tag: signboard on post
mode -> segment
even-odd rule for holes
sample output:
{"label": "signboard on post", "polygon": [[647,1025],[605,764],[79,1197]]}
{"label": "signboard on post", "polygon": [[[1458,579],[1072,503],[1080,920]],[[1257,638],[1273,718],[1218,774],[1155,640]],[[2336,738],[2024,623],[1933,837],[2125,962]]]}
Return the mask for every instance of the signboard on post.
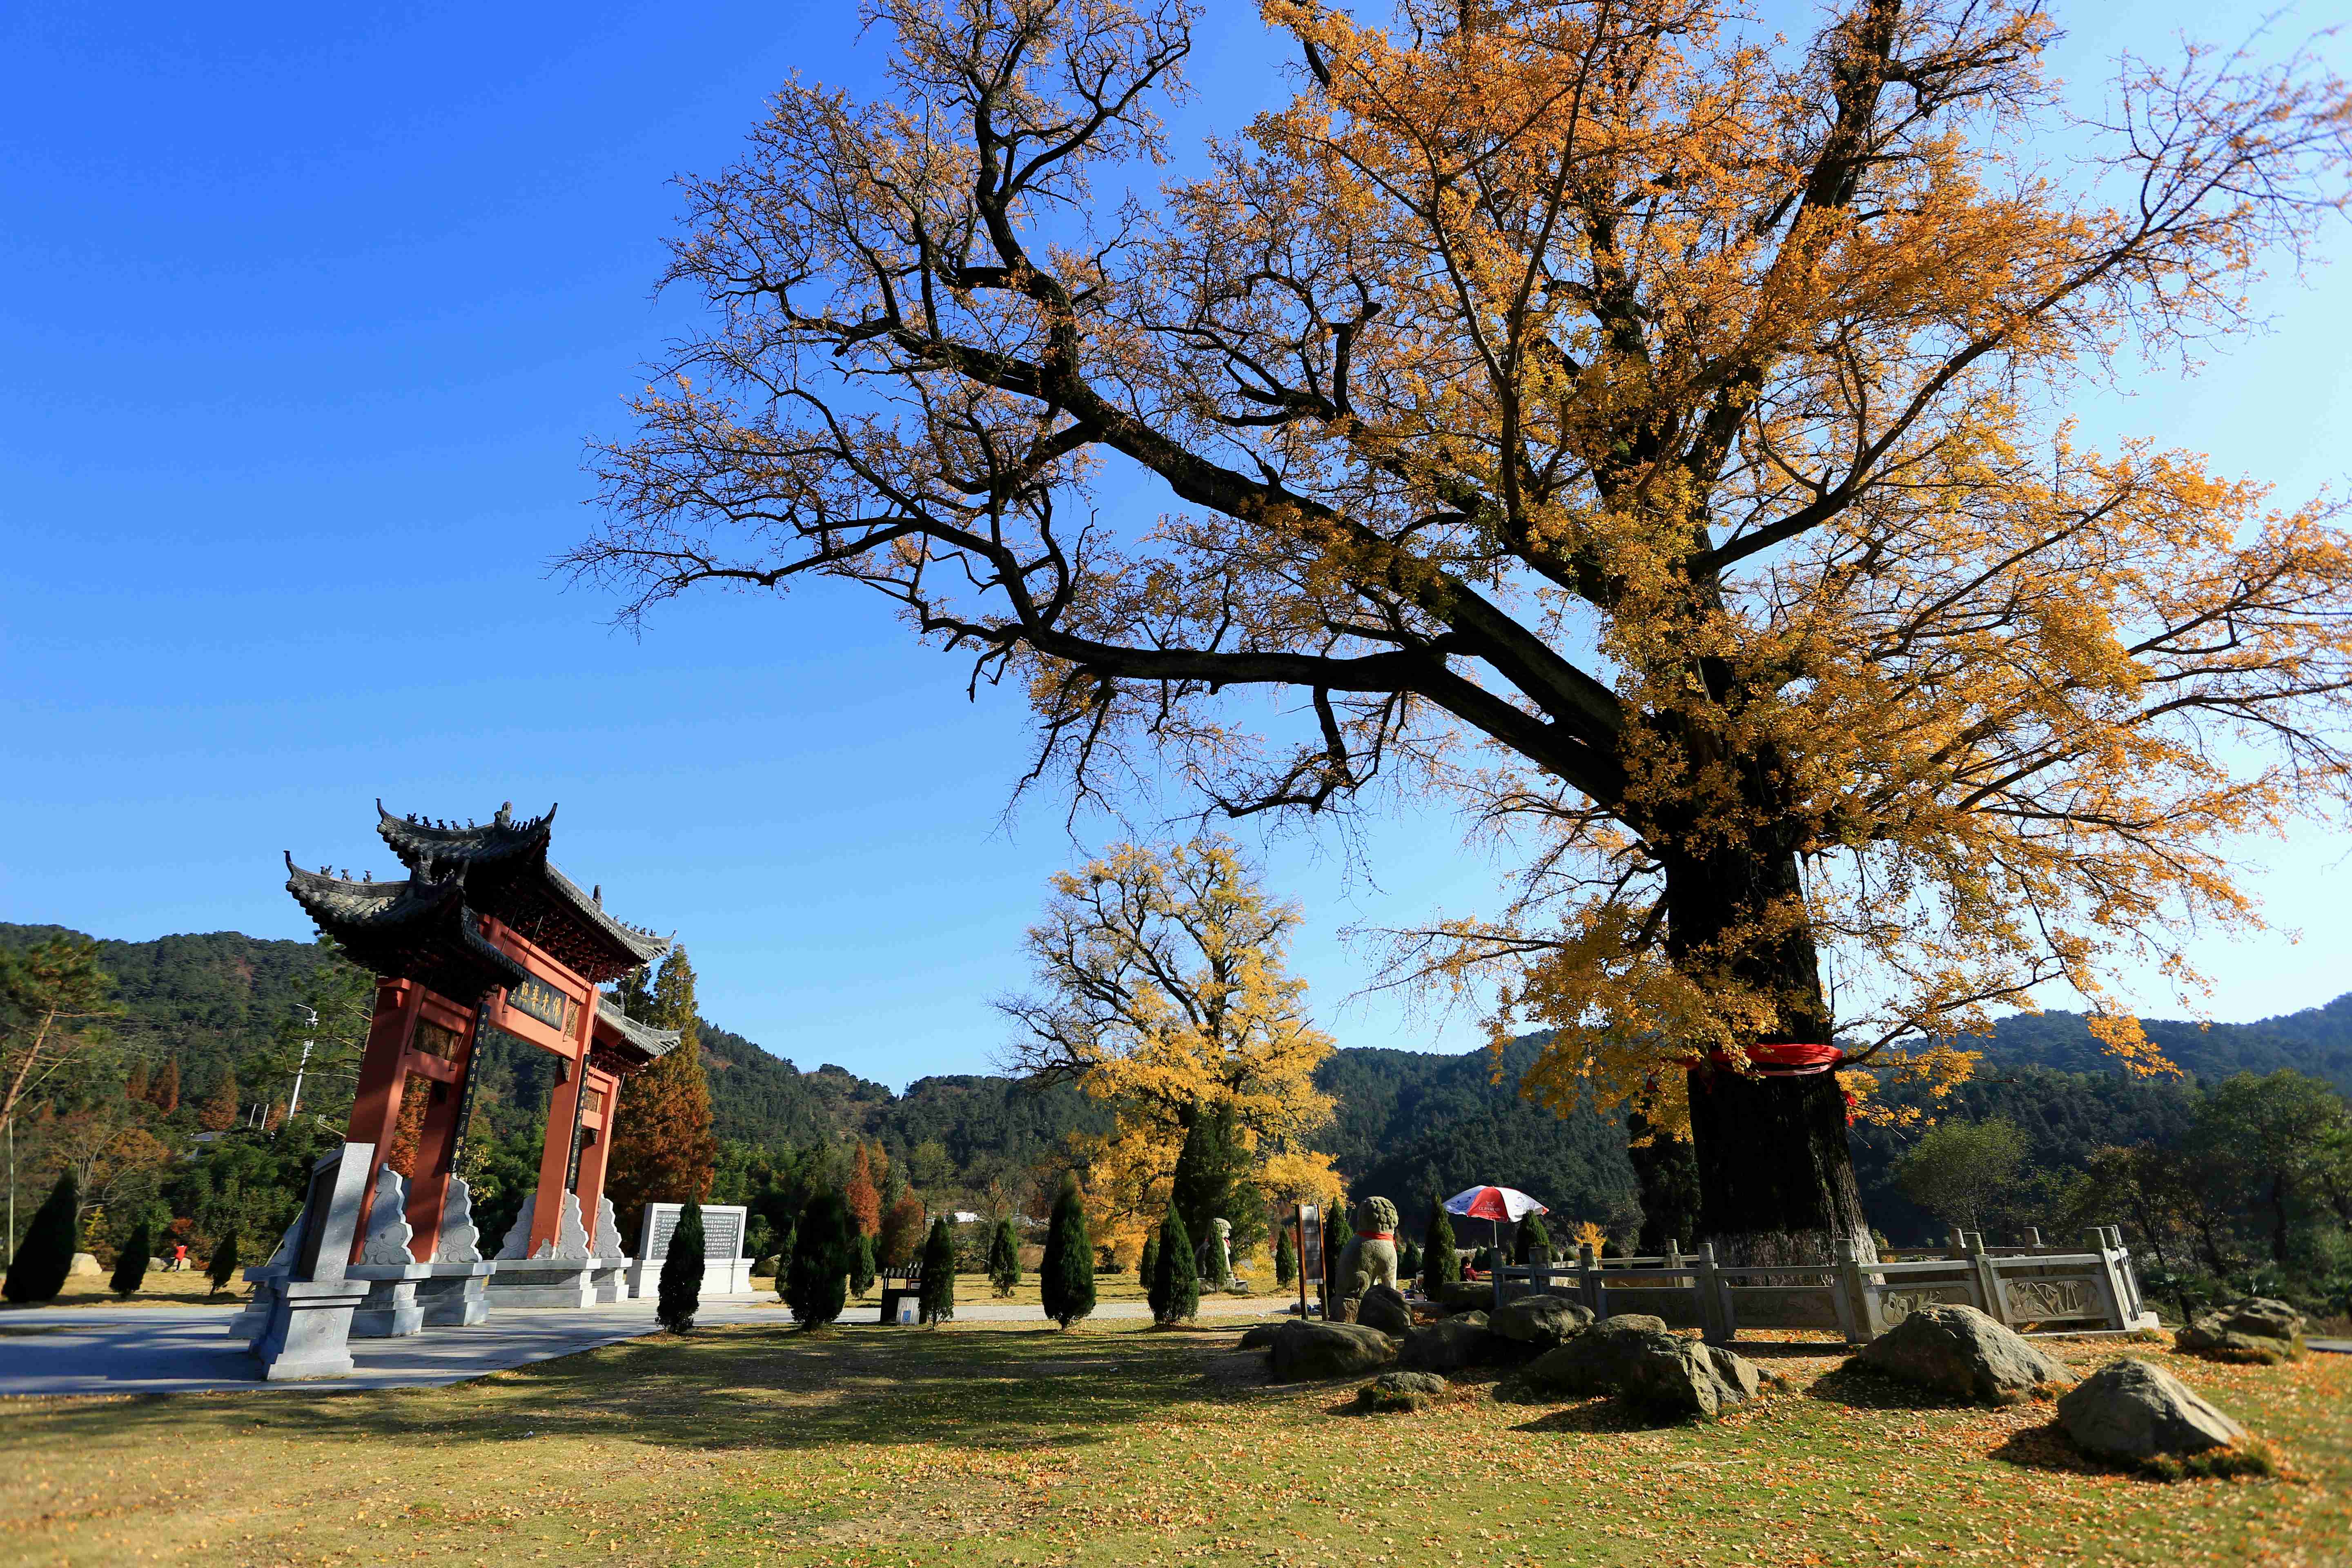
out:
{"label": "signboard on post", "polygon": [[1303,1320],[1307,1314],[1307,1289],[1311,1280],[1317,1285],[1318,1304],[1324,1296],[1323,1238],[1324,1221],[1318,1205],[1301,1204],[1297,1207],[1294,1236],[1299,1248],[1300,1315]]}

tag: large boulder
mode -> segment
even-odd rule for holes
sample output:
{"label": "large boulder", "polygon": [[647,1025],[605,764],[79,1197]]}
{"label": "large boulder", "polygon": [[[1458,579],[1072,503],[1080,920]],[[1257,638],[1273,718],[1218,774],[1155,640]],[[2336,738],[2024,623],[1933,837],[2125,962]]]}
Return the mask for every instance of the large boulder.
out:
{"label": "large boulder", "polygon": [[1638,1313],[1615,1313],[1597,1325],[1607,1331],[1624,1331],[1665,1332],[1669,1329],[1664,1319],[1654,1314]]}
{"label": "large boulder", "polygon": [[1666,1352],[1646,1332],[1640,1338],[1644,1352],[1627,1365],[1617,1392],[1622,1396],[1647,1406],[1713,1418],[1756,1399],[1762,1388],[1760,1369],[1729,1350],[1670,1334],[1675,1348]]}
{"label": "large boulder", "polygon": [[1252,1327],[1244,1333],[1236,1348],[1243,1351],[1268,1348],[1282,1325],[1274,1323],[1261,1323]]}
{"label": "large boulder", "polygon": [[1520,1374],[1528,1385],[1538,1392],[1566,1395],[1582,1395],[1617,1392],[1633,1363],[1650,1354],[1670,1354],[1686,1342],[1664,1331],[1623,1326],[1622,1319],[1612,1319],[1569,1340],[1536,1359]]}
{"label": "large boulder", "polygon": [[1412,1328],[1412,1315],[1402,1296],[1392,1285],[1374,1284],[1367,1289],[1358,1304],[1354,1321],[1359,1324],[1394,1336],[1403,1336]]}
{"label": "large boulder", "polygon": [[1293,1320],[1279,1326],[1271,1340],[1271,1370],[1276,1382],[1302,1381],[1362,1375],[1383,1369],[1398,1358],[1397,1342],[1389,1336],[1360,1325]]}
{"label": "large boulder", "polygon": [[1592,1324],[1594,1314],[1582,1303],[1563,1297],[1546,1295],[1524,1297],[1511,1301],[1491,1316],[1488,1327],[1504,1338],[1537,1352],[1550,1349]]}
{"label": "large boulder", "polygon": [[1425,1372],[1392,1371],[1381,1374],[1358,1390],[1358,1402],[1373,1410],[1405,1411],[1420,1409],[1448,1392],[1450,1386],[1444,1379]]}
{"label": "large boulder", "polygon": [[1984,1312],[1967,1305],[1948,1305],[1919,1308],[1859,1352],[1850,1363],[1916,1385],[1989,1405],[2014,1404],[2041,1392],[2073,1384],[2075,1376],[2062,1364]]}
{"label": "large boulder", "polygon": [[2141,1461],[2197,1454],[2244,1441],[2244,1428],[2162,1369],[2137,1358],[2124,1358],[2096,1372],[2057,1401],[2057,1415],[2074,1442],[2086,1451],[2111,1459]]}
{"label": "large boulder", "polygon": [[1429,1327],[1413,1330],[1406,1335],[1397,1362],[1401,1368],[1435,1372],[1454,1371],[1486,1363],[1494,1358],[1496,1337],[1483,1321],[1469,1321],[1480,1315],[1472,1314],[1463,1317],[1449,1318]]}
{"label": "large boulder", "polygon": [[2294,1359],[2304,1353],[2303,1336],[2306,1323],[2302,1314],[2284,1301],[2256,1297],[2231,1303],[2197,1317],[2175,1333],[2175,1346],[2181,1352],[2220,1361],[2270,1363]]}
{"label": "large boulder", "polygon": [[1658,1330],[1618,1327],[1612,1323],[1576,1335],[1532,1363],[1521,1374],[1528,1386],[1539,1393],[1570,1395],[1613,1394],[1650,1407],[1713,1417],[1756,1399],[1762,1388],[1762,1373],[1752,1363],[1730,1351]]}

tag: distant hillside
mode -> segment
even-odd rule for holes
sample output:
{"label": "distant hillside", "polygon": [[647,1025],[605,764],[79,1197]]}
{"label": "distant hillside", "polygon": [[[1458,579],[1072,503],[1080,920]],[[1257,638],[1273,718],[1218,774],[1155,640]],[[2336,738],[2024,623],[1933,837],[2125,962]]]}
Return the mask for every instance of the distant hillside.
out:
{"label": "distant hillside", "polygon": [[[161,1059],[177,1056],[181,1062],[184,1097],[197,1098],[239,1058],[268,1045],[322,956],[315,943],[253,938],[234,931],[200,934],[174,934],[146,942],[99,941],[100,964],[118,980],[118,997],[129,1010],[121,1032]],[[26,947],[60,934],[81,935],[61,927],[0,923],[0,947]]]}
{"label": "distant hillside", "polygon": [[[2243,1024],[2199,1024],[2190,1020],[2144,1019],[2143,1028],[2178,1067],[2201,1081],[2213,1082],[2243,1070],[2263,1075],[2287,1067],[2328,1079],[2341,1091],[2352,1095],[2352,992],[2322,1006]],[[2083,1014],[2054,1012],[2037,1016],[2014,1016],[1999,1021],[1990,1038],[1969,1042],[1996,1059],[2076,1072],[2108,1072],[2115,1066],[2092,1036]]]}
{"label": "distant hillside", "polygon": [[[1338,1121],[1323,1142],[1357,1194],[1396,1199],[1414,1226],[1424,1194],[1490,1181],[1519,1187],[1566,1211],[1611,1222],[1631,1214],[1634,1186],[1617,1125],[1590,1111],[1559,1120],[1519,1099],[1516,1087],[1542,1037],[1527,1036],[1507,1052],[1500,1083],[1485,1051],[1449,1056],[1376,1048],[1342,1048],[1318,1071],[1318,1085],[1339,1100]],[[956,1074],[918,1079],[902,1094],[829,1063],[807,1071],[707,1019],[701,1033],[719,1135],[761,1149],[873,1137],[899,1152],[935,1142],[967,1179],[1027,1164],[1054,1150],[1071,1131],[1100,1131],[1108,1121],[1102,1107],[1066,1087],[1036,1092],[1003,1077]],[[268,1043],[321,957],[315,944],[217,932],[100,944],[131,1017],[125,1031],[159,1058],[179,1057],[185,1099],[200,1097],[225,1069]],[[2004,1018],[1978,1046],[1988,1060],[1953,1106],[1966,1119],[2005,1115],[2027,1130],[2044,1169],[2071,1163],[2099,1144],[2172,1136],[2186,1120],[2186,1084],[2125,1079],[2098,1050],[2080,1014]],[[2322,1007],[2239,1025],[2148,1019],[2147,1030],[2183,1069],[2203,1081],[2292,1066],[2352,1092],[2352,993]],[[1856,1164],[1872,1213],[1894,1234],[1924,1225],[1886,1175],[1906,1138],[1864,1128],[1856,1132]],[[552,1063],[517,1043],[485,1053],[485,1097],[526,1115],[545,1098]],[[0,924],[0,946],[26,946],[64,928]]]}
{"label": "distant hillside", "polygon": [[1523,1189],[1556,1210],[1614,1225],[1638,1215],[1635,1184],[1618,1122],[1586,1110],[1561,1119],[1519,1097],[1517,1081],[1533,1061],[1544,1037],[1529,1035],[1505,1051],[1499,1083],[1494,1060],[1484,1049],[1453,1057],[1366,1047],[1341,1049],[1318,1069],[1317,1086],[1339,1100],[1338,1123],[1324,1142],[1356,1197],[1384,1195],[1398,1204],[1409,1230],[1419,1233],[1425,1199],[1481,1183]]}

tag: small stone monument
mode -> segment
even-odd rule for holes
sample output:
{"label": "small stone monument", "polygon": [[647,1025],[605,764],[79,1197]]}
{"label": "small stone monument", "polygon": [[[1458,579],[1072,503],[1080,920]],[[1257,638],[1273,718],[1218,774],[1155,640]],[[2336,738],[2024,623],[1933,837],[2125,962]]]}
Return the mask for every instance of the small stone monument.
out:
{"label": "small stone monument", "polygon": [[[752,1294],[750,1258],[742,1256],[749,1211],[741,1205],[704,1205],[701,1210],[704,1230],[705,1275],[701,1298]],[[656,1293],[661,1266],[683,1209],[683,1204],[656,1202],[645,1206],[636,1255],[627,1268],[626,1289],[632,1297],[648,1297]]]}

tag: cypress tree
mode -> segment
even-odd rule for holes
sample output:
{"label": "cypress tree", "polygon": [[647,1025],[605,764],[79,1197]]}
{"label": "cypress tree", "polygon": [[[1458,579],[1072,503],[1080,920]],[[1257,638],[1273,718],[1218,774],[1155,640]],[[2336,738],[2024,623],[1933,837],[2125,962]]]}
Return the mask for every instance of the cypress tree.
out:
{"label": "cypress tree", "polygon": [[881,1223],[877,1249],[878,1261],[887,1268],[902,1269],[913,1263],[923,1237],[923,1204],[912,1190],[906,1190],[887,1211]]}
{"label": "cypress tree", "polygon": [[1285,1226],[1278,1231],[1274,1243],[1276,1279],[1278,1287],[1288,1287],[1296,1280],[1297,1270],[1297,1248],[1298,1244],[1297,1231]]}
{"label": "cypress tree", "polygon": [[120,1253],[110,1281],[110,1287],[119,1297],[127,1298],[140,1289],[151,1261],[152,1244],[149,1222],[144,1217],[136,1224]]}
{"label": "cypress tree", "polygon": [[1170,1204],[1183,1220],[1187,1234],[1204,1234],[1212,1219],[1222,1216],[1229,1195],[1225,1166],[1222,1154],[1217,1120],[1212,1111],[1197,1110],[1189,1125],[1173,1172]]}
{"label": "cypress tree", "polygon": [[810,1197],[796,1228],[795,1245],[782,1293],[797,1321],[809,1330],[835,1321],[845,1306],[849,1253],[854,1223],[839,1193],[824,1189]]}
{"label": "cypress tree", "polygon": [[607,1163],[605,1189],[624,1226],[634,1226],[646,1203],[705,1199],[709,1195],[717,1155],[707,1074],[699,1055],[695,974],[683,947],[673,947],[649,985],[624,994],[631,1016],[661,1028],[679,1030],[678,1045],[630,1079],[623,1091]]}
{"label": "cypress tree", "polygon": [[1146,1234],[1139,1261],[1138,1277],[1149,1300],[1157,1273],[1160,1244],[1160,1231],[1156,1227]]}
{"label": "cypress tree", "polygon": [[935,1218],[923,1249],[919,1300],[919,1313],[922,1323],[933,1324],[952,1319],[954,1311],[955,1260],[953,1237],[945,1215]]}
{"label": "cypress tree", "polygon": [[1045,1314],[1065,1329],[1089,1315],[1095,1305],[1094,1257],[1083,1199],[1075,1174],[1066,1175],[1051,1217],[1041,1271],[1041,1292]]}
{"label": "cypress tree", "polygon": [[704,1226],[700,1205],[691,1196],[687,1197],[659,1275],[657,1317],[663,1327],[677,1334],[690,1331],[699,1305],[699,1292],[706,1269]]}
{"label": "cypress tree", "polygon": [[10,1263],[0,1296],[14,1303],[46,1301],[57,1297],[68,1279],[75,1252],[79,1251],[78,1188],[71,1169],[61,1172],[47,1198],[36,1212]]}
{"label": "cypress tree", "polygon": [[1438,1200],[1433,1199],[1425,1229],[1422,1277],[1424,1294],[1433,1299],[1440,1296],[1445,1285],[1461,1282],[1461,1269],[1450,1218]]}
{"label": "cypress tree", "polygon": [[1538,1258],[1549,1264],[1551,1243],[1539,1214],[1530,1210],[1517,1225],[1513,1243],[1513,1261],[1521,1267],[1529,1264],[1532,1258]]}
{"label": "cypress tree", "polygon": [[178,1108],[180,1094],[180,1068],[178,1058],[174,1057],[168,1060],[161,1073],[156,1076],[151,1093],[152,1101],[164,1116],[173,1115]]}
{"label": "cypress tree", "polygon": [[1200,1282],[1191,1241],[1180,1212],[1171,1202],[1157,1235],[1157,1254],[1153,1271],[1147,1282],[1148,1297],[1156,1323],[1166,1324],[1190,1321],[1197,1315]]}
{"label": "cypress tree", "polygon": [[1013,1294],[1021,1280],[1018,1235],[1010,1217],[999,1219],[992,1238],[989,1264],[989,1278],[998,1298],[1006,1298]]}
{"label": "cypress tree", "polygon": [[[861,1234],[856,1237],[852,1249],[850,1281],[851,1293],[862,1300],[872,1289],[877,1277],[876,1237]],[[853,1226],[857,1222],[854,1204],[851,1208]]]}
{"label": "cypress tree", "polygon": [[1399,1244],[1399,1274],[1401,1281],[1417,1278],[1421,1271],[1422,1262],[1422,1250],[1419,1246],[1408,1240],[1401,1240]]}
{"label": "cypress tree", "polygon": [[199,1130],[210,1131],[226,1131],[237,1123],[240,1092],[233,1069],[225,1072],[198,1112]]}
{"label": "cypress tree", "polygon": [[1323,1234],[1324,1251],[1323,1265],[1327,1291],[1335,1296],[1344,1295],[1352,1282],[1338,1279],[1339,1263],[1353,1233],[1345,1201],[1331,1205]]}
{"label": "cypress tree", "polygon": [[215,1247],[207,1269],[207,1278],[215,1293],[228,1289],[238,1267],[238,1236],[232,1226]]}
{"label": "cypress tree", "polygon": [[857,1149],[851,1175],[843,1194],[862,1236],[872,1237],[877,1235],[880,1228],[882,1207],[880,1194],[873,1179],[871,1155],[862,1142]]}
{"label": "cypress tree", "polygon": [[799,1219],[795,1216],[786,1221],[777,1248],[776,1290],[781,1300],[786,1292],[799,1231]]}
{"label": "cypress tree", "polygon": [[151,1093],[151,1079],[147,1064],[143,1059],[134,1059],[126,1080],[124,1091],[126,1099],[136,1101],[147,1101]]}

